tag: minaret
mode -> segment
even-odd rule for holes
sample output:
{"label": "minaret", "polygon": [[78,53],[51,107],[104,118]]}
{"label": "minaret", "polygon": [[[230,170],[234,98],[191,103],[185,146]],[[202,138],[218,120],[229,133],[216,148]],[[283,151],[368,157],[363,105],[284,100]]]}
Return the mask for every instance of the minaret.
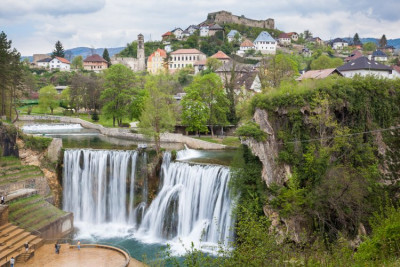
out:
{"label": "minaret", "polygon": [[145,71],[145,57],[144,40],[144,36],[141,34],[139,34],[138,37],[138,46],[137,51],[138,67],[138,71]]}

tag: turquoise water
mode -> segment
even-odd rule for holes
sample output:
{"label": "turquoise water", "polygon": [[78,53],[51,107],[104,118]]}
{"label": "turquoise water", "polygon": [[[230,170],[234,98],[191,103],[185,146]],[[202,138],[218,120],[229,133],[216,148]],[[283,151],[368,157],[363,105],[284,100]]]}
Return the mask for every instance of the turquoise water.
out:
{"label": "turquoise water", "polygon": [[[123,248],[128,251],[131,256],[141,261],[151,262],[163,260],[167,246],[166,243],[145,243],[135,238],[132,229],[121,229],[105,226],[98,231],[99,234],[93,233],[92,229],[86,232],[85,226],[77,225],[77,230],[73,237],[75,241],[79,240],[83,243],[101,243],[108,244]],[[109,137],[99,134],[97,130],[86,129],[62,130],[42,130],[32,133],[63,139],[63,148],[79,148],[108,149],[135,150],[140,142]],[[215,164],[228,166],[231,162],[235,153],[235,150],[214,151],[200,150],[196,150],[196,156],[181,161],[205,164]],[[173,253],[184,253],[185,249],[189,249],[188,244],[184,247],[176,239],[173,245],[174,249]],[[184,148],[182,144],[163,144],[162,146],[168,150],[180,150]],[[91,232],[91,235],[85,235],[85,233]],[[122,235],[119,231],[123,231]],[[149,146],[151,150],[150,142]]]}

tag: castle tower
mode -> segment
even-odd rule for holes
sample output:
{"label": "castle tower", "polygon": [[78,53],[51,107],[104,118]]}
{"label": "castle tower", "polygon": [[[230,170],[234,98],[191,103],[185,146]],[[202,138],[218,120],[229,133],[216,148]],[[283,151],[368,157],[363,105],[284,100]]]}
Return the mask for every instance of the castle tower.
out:
{"label": "castle tower", "polygon": [[141,34],[139,34],[138,37],[137,58],[138,60],[138,71],[145,71],[146,67],[145,66],[145,57],[144,40],[144,36]]}

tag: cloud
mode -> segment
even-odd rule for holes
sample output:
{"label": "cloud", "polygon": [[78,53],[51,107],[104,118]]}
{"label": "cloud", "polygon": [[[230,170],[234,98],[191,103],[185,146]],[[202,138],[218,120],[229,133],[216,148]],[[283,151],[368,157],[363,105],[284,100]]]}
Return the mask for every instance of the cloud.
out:
{"label": "cloud", "polygon": [[0,10],[0,17],[5,18],[25,17],[29,17],[35,15],[39,15],[62,16],[70,14],[86,14],[96,12],[102,9],[105,5],[105,0],[92,0],[88,1],[74,0],[20,0],[17,1],[13,0],[2,0],[2,7]]}
{"label": "cloud", "polygon": [[400,8],[400,0],[386,0],[384,5],[372,0],[349,1],[345,0],[282,0],[273,2],[264,0],[252,0],[250,6],[248,1],[236,0],[204,0],[200,1],[188,0],[166,0],[162,1],[152,0],[141,1],[135,0],[21,0],[1,0],[3,5],[0,11],[0,25],[5,25],[4,30],[18,50],[24,55],[30,55],[34,53],[43,53],[52,51],[57,40],[61,41],[66,49],[79,46],[108,47],[124,46],[129,42],[136,40],[139,33],[143,34],[146,40],[159,40],[162,34],[176,27],[185,28],[192,24],[198,24],[205,20],[208,13],[222,10],[226,10],[238,15],[244,15],[249,18],[258,19],[274,18],[276,27],[281,30],[302,32],[307,29],[324,39],[353,36],[357,32],[363,37],[380,37],[385,33],[388,38],[395,38],[400,37],[400,18],[396,13]]}

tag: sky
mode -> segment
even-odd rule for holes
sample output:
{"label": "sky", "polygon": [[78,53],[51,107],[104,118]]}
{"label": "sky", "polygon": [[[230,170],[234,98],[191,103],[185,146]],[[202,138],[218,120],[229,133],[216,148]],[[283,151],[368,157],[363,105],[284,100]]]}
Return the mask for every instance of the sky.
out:
{"label": "sky", "polygon": [[118,0],[0,0],[0,31],[4,31],[12,42],[14,47],[24,56],[30,56],[37,53],[48,53],[52,51],[57,40],[61,41],[65,49],[84,46],[96,48],[125,46],[129,42],[136,40],[139,33],[144,34],[145,40],[160,40],[162,34],[177,27],[185,28],[192,24],[198,24],[204,21],[209,13],[224,10],[253,19],[262,19],[273,18],[277,29],[287,32],[302,32],[307,29],[324,40],[339,37],[352,37],[357,32],[361,38],[369,37],[380,38],[384,33],[388,39],[400,38],[400,0],[394,0],[379,1],[373,0],[284,0],[275,1],[267,0],[253,0],[249,1],[237,0]]}

